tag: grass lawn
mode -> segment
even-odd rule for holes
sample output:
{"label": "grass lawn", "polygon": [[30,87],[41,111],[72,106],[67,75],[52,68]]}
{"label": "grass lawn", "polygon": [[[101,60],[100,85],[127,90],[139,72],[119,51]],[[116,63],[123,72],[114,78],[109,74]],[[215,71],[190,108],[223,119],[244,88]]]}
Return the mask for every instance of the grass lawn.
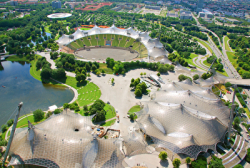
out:
{"label": "grass lawn", "polygon": [[67,84],[68,85],[74,88],[78,91],[78,96],[77,103],[81,106],[87,105],[92,103],[96,100],[100,98],[101,94],[101,91],[100,91],[98,86],[91,82],[87,81],[81,83],[77,82],[75,78],[67,76],[67,78],[65,79],[61,79],[60,81]]}
{"label": "grass lawn", "polygon": [[140,105],[136,105],[132,107],[131,107],[129,111],[127,112],[130,114],[137,112],[141,110]]}
{"label": "grass lawn", "polygon": [[100,71],[101,70],[105,70],[105,73],[108,74],[113,74],[113,70],[112,69],[107,67],[107,64],[103,63],[100,63],[99,66]]}
{"label": "grass lawn", "polygon": [[250,113],[248,109],[249,108],[244,108],[246,112],[246,113],[250,119]]}
{"label": "grass lawn", "polygon": [[228,51],[226,52],[229,60],[236,69],[237,67],[237,59],[234,59],[234,55],[235,56],[233,52],[230,52]]}
{"label": "grass lawn", "polygon": [[90,30],[92,28],[79,28],[82,30]]}
{"label": "grass lawn", "polygon": [[[191,53],[190,57],[187,59],[185,59],[186,61],[187,62],[191,65],[196,66],[197,66],[197,65],[193,63],[193,58],[195,58],[199,56],[193,53]],[[176,53],[177,53],[177,52],[176,51]]]}
{"label": "grass lawn", "polygon": [[226,35],[224,40],[225,42],[225,48],[227,51],[231,51],[231,50],[228,44],[229,39]]}
{"label": "grass lawn", "polygon": [[[17,124],[17,128],[29,127],[28,126],[28,120],[34,125],[38,124],[45,120],[45,118],[42,120],[38,122],[35,122],[34,119],[33,115],[26,117],[20,121],[19,120]],[[24,116],[20,117],[19,119],[23,117]]]}
{"label": "grass lawn", "polygon": [[101,126],[109,126],[113,125],[116,121],[116,119],[114,119],[112,120],[101,124]]}
{"label": "grass lawn", "polygon": [[29,62],[29,61],[26,57],[22,56],[21,56],[13,55],[15,56],[11,56],[5,59],[8,61],[24,61]]}
{"label": "grass lawn", "polygon": [[125,47],[125,45],[127,41],[126,42],[127,38],[128,37],[122,36],[122,39],[119,44],[119,47]]}
{"label": "grass lawn", "polygon": [[211,64],[208,63],[206,59],[204,62],[203,60],[203,64],[204,64],[209,67],[210,67]]}
{"label": "grass lawn", "polygon": [[90,36],[91,40],[90,39],[92,46],[97,46],[97,40],[95,35]]}
{"label": "grass lawn", "polygon": [[45,28],[45,32],[49,33],[53,33],[49,30],[50,25],[46,26],[45,26],[44,30]]}
{"label": "grass lawn", "polygon": [[104,109],[106,112],[105,118],[106,120],[110,119],[114,117],[116,117],[116,113],[114,107],[113,108],[110,104],[106,104],[104,108]]}

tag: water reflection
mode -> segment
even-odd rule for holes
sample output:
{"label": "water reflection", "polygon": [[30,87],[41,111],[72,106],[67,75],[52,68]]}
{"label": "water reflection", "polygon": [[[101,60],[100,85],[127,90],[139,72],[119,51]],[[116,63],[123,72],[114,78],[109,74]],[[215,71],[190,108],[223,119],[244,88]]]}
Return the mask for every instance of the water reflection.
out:
{"label": "water reflection", "polygon": [[1,106],[0,113],[0,125],[4,124],[8,120],[11,115],[13,111],[22,100],[23,104],[24,102],[23,109],[21,113],[23,116],[24,112],[29,113],[37,109],[47,110],[49,106],[54,105],[61,106],[65,103],[69,102],[73,99],[74,95],[73,91],[69,90],[70,89],[64,87],[47,84],[43,84],[43,83],[35,79],[29,74],[30,64],[23,62],[15,62],[5,61],[0,63],[4,70],[0,71],[0,108]]}

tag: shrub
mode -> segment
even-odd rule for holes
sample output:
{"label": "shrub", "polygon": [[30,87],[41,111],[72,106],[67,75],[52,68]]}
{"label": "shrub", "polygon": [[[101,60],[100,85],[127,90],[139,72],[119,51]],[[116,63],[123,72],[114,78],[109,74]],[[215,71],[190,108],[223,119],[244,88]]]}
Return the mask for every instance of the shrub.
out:
{"label": "shrub", "polygon": [[191,161],[190,157],[187,157],[186,159],[186,163],[189,164]]}
{"label": "shrub", "polygon": [[179,167],[181,163],[179,159],[177,158],[175,158],[172,163],[174,167],[175,168],[179,168]]}
{"label": "shrub", "polygon": [[54,114],[58,114],[62,112],[62,110],[60,109],[56,109],[54,112]]}
{"label": "shrub", "polygon": [[88,111],[88,106],[86,105],[84,105],[83,109],[85,110],[83,111]]}
{"label": "shrub", "polygon": [[249,164],[250,162],[250,148],[247,149],[247,154],[245,158],[245,159]]}
{"label": "shrub", "polygon": [[196,73],[193,77],[193,80],[195,80],[199,79],[199,75],[197,74]]}
{"label": "shrub", "polygon": [[50,117],[52,114],[52,112],[48,111],[46,114],[46,119]]}
{"label": "shrub", "polygon": [[191,162],[191,167],[194,168],[207,168],[207,159],[203,156],[198,156],[196,160]]}
{"label": "shrub", "polygon": [[168,155],[167,156],[167,152],[163,151],[161,151],[159,155],[159,158],[162,160],[166,160]]}
{"label": "shrub", "polygon": [[7,141],[5,140],[1,140],[0,142],[0,146],[6,146],[7,145]]}
{"label": "shrub", "polygon": [[36,122],[41,121],[44,117],[44,112],[40,109],[36,110],[33,112],[34,121]]}
{"label": "shrub", "polygon": [[244,167],[240,164],[237,165],[232,168],[242,168]]}
{"label": "shrub", "polygon": [[7,124],[9,128],[14,122],[14,121],[15,120],[12,119],[8,120]]}
{"label": "shrub", "polygon": [[5,132],[6,132],[8,128],[7,125],[2,125],[1,129],[3,134]]}
{"label": "shrub", "polygon": [[63,106],[64,109],[69,108],[69,104],[68,103],[64,103]]}

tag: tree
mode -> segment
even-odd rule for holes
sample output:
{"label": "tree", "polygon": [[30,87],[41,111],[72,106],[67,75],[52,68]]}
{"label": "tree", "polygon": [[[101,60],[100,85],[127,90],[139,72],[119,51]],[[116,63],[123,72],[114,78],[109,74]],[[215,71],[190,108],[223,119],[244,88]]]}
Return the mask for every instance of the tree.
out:
{"label": "tree", "polygon": [[250,162],[250,148],[247,149],[247,154],[245,158],[245,159],[249,164]]}
{"label": "tree", "polygon": [[144,72],[144,76],[146,76],[146,72]]}
{"label": "tree", "polygon": [[8,125],[2,125],[1,127],[2,133],[6,132],[8,127],[6,126]]}
{"label": "tree", "polygon": [[91,68],[94,73],[97,68],[96,65],[92,64],[92,67]]}
{"label": "tree", "polygon": [[41,121],[44,117],[44,112],[40,109],[36,110],[33,112],[34,121],[36,122]]}
{"label": "tree", "polygon": [[88,106],[86,105],[84,105],[83,109],[84,111],[88,111]]}
{"label": "tree", "polygon": [[193,77],[193,80],[195,80],[199,79],[199,75],[197,74],[196,73]]}
{"label": "tree", "polygon": [[159,158],[162,160],[166,160],[168,155],[167,156],[167,152],[165,151],[161,151],[159,155]]}
{"label": "tree", "polygon": [[56,109],[54,112],[54,114],[58,114],[62,112],[62,110],[60,109]]}
{"label": "tree", "polygon": [[228,90],[232,85],[230,82],[226,82],[225,85],[225,86]]}
{"label": "tree", "polygon": [[160,77],[160,73],[158,71],[157,76]]}
{"label": "tree", "polygon": [[232,168],[242,168],[244,167],[240,164],[237,164],[237,165]]}
{"label": "tree", "polygon": [[14,120],[12,119],[8,120],[7,123],[8,127],[10,127],[14,122]]}
{"label": "tree", "polygon": [[33,43],[29,43],[30,48],[33,48],[34,46],[34,44]]}
{"label": "tree", "polygon": [[142,93],[141,88],[136,88],[134,93],[136,93],[134,94],[138,97],[141,97],[142,95]]}
{"label": "tree", "polygon": [[85,75],[81,73],[82,74],[77,73],[76,76],[76,80],[80,83],[86,80],[86,76]]}
{"label": "tree", "polygon": [[186,159],[186,163],[189,164],[191,161],[190,157],[187,157]]}
{"label": "tree", "polygon": [[136,118],[135,117],[134,113],[133,113],[129,115],[129,117],[132,121]]}
{"label": "tree", "polygon": [[45,69],[42,69],[41,74],[41,78],[44,79],[50,79],[51,75],[51,69],[47,68],[43,68]]}
{"label": "tree", "polygon": [[68,103],[64,103],[63,106],[64,109],[69,108],[69,104]]}
{"label": "tree", "polygon": [[222,163],[222,159],[215,157],[217,156],[212,156],[212,159],[209,164],[209,168],[224,168],[223,164]]}
{"label": "tree", "polygon": [[103,70],[101,71],[103,76],[105,74],[105,70],[101,69]]}
{"label": "tree", "polygon": [[111,81],[112,84],[114,84],[114,78],[112,78]]}
{"label": "tree", "polygon": [[174,167],[175,168],[179,168],[179,167],[181,163],[179,159],[177,158],[175,158],[172,163]]}
{"label": "tree", "polygon": [[178,76],[179,81],[182,81],[187,79],[187,76],[186,76],[182,74]]}
{"label": "tree", "polygon": [[140,74],[141,78],[143,75],[142,71]]}
{"label": "tree", "polygon": [[96,73],[97,76],[100,76],[101,72],[98,70]]}

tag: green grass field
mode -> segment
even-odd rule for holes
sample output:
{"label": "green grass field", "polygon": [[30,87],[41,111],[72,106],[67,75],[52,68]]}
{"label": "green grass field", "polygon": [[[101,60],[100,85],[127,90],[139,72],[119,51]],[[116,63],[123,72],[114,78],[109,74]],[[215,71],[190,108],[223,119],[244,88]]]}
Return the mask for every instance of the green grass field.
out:
{"label": "green grass field", "polygon": [[125,45],[127,41],[126,42],[127,38],[126,36],[122,36],[122,39],[119,44],[119,47],[125,47]]}
{"label": "green grass field", "polygon": [[78,45],[78,46],[83,47],[84,45],[83,41],[79,39],[76,40],[76,41]]}
{"label": "green grass field", "polygon": [[106,120],[116,117],[116,113],[114,107],[113,108],[110,104],[106,104],[104,108],[105,112],[106,110],[105,118]]}
{"label": "green grass field", "polygon": [[233,52],[230,52],[228,51],[226,52],[229,60],[236,69],[237,67],[237,59],[234,59],[234,55],[235,56]]}
{"label": "green grass field", "polygon": [[77,82],[75,78],[67,76],[66,80],[59,80],[64,83],[65,83],[70,86],[76,89],[78,93],[78,97],[77,102],[79,105],[80,106],[88,105],[92,103],[101,97],[101,92],[98,86],[91,82],[87,81],[86,81],[82,83]]}
{"label": "green grass field", "polygon": [[114,39],[112,42],[112,46],[117,47],[119,44],[119,39],[118,35],[113,35]]}
{"label": "green grass field", "polygon": [[87,46],[91,46],[89,41],[88,38],[89,37],[86,37],[82,38],[85,45]]}
{"label": "green grass field", "polygon": [[104,46],[105,44],[104,36],[105,35],[101,34],[99,36],[98,34],[99,40],[98,41],[98,45]]}
{"label": "green grass field", "polygon": [[7,57],[6,60],[9,61],[24,61],[29,62],[29,61],[26,57],[22,56],[18,56],[14,55],[14,56]]}
{"label": "green grass field", "polygon": [[109,126],[113,125],[116,121],[116,119],[114,119],[112,120],[101,124],[101,126]]}
{"label": "green grass field", "polygon": [[92,47],[93,46],[97,46],[97,42],[96,35],[92,35],[94,36],[90,36],[91,40]]}
{"label": "green grass field", "polygon": [[28,127],[28,120],[34,125],[38,124],[45,120],[45,118],[42,120],[38,122],[35,122],[34,119],[33,115],[26,117],[23,119],[19,121],[18,120],[17,127],[18,128]]}
{"label": "green grass field", "polygon": [[[184,59],[186,60],[187,63],[188,61],[188,64],[198,67],[197,65],[193,63],[192,59],[193,61],[193,58],[195,58],[199,56],[193,53],[191,53],[190,57],[188,59]],[[202,68],[199,67],[201,70]]]}
{"label": "green grass field", "polygon": [[107,64],[103,63],[100,63],[99,65],[99,69],[102,70],[104,70],[106,74],[113,74],[113,70],[112,69],[107,67]]}
{"label": "green grass field", "polygon": [[225,42],[225,48],[227,51],[231,51],[231,50],[228,44],[229,39],[226,35],[224,40]]}
{"label": "green grass field", "polygon": [[132,107],[131,107],[129,111],[127,112],[130,114],[137,112],[141,110],[140,105],[136,105]]}
{"label": "green grass field", "polygon": [[79,28],[82,30],[90,30],[92,28]]}
{"label": "green grass field", "polygon": [[133,45],[134,39],[130,38],[130,41],[127,42],[125,46],[125,48],[129,47],[129,46]]}

